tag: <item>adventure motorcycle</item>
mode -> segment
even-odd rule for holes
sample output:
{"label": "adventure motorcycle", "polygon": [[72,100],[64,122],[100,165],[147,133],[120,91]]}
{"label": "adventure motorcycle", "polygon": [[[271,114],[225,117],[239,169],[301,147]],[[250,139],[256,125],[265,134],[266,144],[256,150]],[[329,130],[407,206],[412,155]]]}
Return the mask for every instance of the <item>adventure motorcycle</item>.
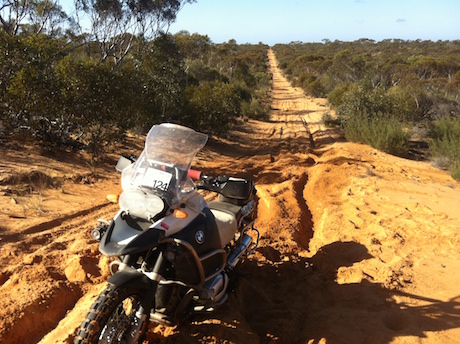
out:
{"label": "adventure motorcycle", "polygon": [[[238,264],[258,246],[259,234],[254,225],[257,204],[256,191],[252,180],[222,176],[214,178],[190,169],[192,161],[197,153],[206,144],[207,136],[185,127],[168,123],[153,126],[147,136],[144,150],[139,157],[121,157],[117,165],[117,170],[122,172],[121,182],[123,190],[118,200],[120,210],[110,222],[99,220],[99,224],[91,233],[94,238],[100,241],[99,250],[104,255],[117,258],[110,266],[112,275],[108,280],[108,285],[97,297],[76,335],[75,343],[139,343],[144,339],[149,322],[171,325],[176,324],[195,312],[204,312],[212,310],[226,301],[230,281]],[[198,189],[219,193],[218,200],[207,203]]]}

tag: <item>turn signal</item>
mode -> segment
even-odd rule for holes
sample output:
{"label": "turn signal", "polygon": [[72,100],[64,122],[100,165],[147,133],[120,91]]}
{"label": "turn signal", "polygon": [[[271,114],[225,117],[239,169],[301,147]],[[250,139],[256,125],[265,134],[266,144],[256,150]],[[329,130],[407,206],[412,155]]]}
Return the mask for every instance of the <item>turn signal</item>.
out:
{"label": "turn signal", "polygon": [[174,217],[180,219],[184,219],[188,217],[188,215],[184,210],[180,209],[175,209],[174,212]]}
{"label": "turn signal", "polygon": [[119,197],[119,195],[117,194],[110,194],[106,196],[107,200],[113,203],[118,203]]}

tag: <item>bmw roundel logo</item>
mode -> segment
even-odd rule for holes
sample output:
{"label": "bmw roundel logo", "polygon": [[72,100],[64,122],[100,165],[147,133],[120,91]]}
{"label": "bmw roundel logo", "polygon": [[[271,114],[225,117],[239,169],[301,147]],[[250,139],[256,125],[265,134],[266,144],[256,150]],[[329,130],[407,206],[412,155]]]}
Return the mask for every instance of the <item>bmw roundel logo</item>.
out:
{"label": "bmw roundel logo", "polygon": [[205,240],[205,236],[203,231],[202,230],[198,230],[195,234],[195,239],[198,244],[203,244],[204,240]]}

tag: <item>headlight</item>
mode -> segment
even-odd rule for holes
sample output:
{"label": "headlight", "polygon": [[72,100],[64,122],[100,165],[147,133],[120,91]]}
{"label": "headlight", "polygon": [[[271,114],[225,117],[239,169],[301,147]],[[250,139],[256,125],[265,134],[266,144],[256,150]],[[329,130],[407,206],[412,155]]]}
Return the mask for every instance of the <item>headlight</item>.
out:
{"label": "headlight", "polygon": [[151,194],[147,194],[143,191],[139,189],[132,189],[124,191],[120,196],[119,201],[120,209],[127,211],[130,215],[141,218],[148,219],[154,218],[155,216],[164,211],[165,207],[164,201],[159,197],[155,195]]}

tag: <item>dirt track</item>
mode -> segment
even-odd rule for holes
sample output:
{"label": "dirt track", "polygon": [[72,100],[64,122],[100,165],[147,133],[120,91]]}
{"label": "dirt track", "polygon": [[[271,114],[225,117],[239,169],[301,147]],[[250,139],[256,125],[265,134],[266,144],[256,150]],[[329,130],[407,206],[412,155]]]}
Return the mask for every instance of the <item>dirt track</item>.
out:
{"label": "dirt track", "polygon": [[[197,158],[195,167],[212,174],[224,173],[255,177],[260,201],[257,225],[263,237],[258,251],[242,268],[243,276],[227,304],[207,318],[197,318],[179,329],[158,327],[149,332],[149,343],[383,343],[460,343],[460,233],[460,185],[443,172],[435,169],[425,162],[416,162],[390,156],[367,146],[343,142],[337,134],[320,126],[321,115],[329,110],[325,100],[306,98],[300,90],[292,88],[277,68],[274,56],[269,52],[273,77],[273,99],[271,119],[267,122],[250,121],[239,127],[226,139],[212,139]],[[0,343],[66,343],[72,341],[73,334],[108,275],[106,259],[98,254],[97,245],[88,235],[98,218],[110,218],[118,208],[105,201],[105,194],[119,190],[119,176],[112,170],[116,155],[99,166],[89,165],[85,156],[68,155],[49,157],[41,155],[36,147],[9,145],[0,166],[0,272]],[[125,148],[138,154],[142,148],[142,142],[132,139]]]}

